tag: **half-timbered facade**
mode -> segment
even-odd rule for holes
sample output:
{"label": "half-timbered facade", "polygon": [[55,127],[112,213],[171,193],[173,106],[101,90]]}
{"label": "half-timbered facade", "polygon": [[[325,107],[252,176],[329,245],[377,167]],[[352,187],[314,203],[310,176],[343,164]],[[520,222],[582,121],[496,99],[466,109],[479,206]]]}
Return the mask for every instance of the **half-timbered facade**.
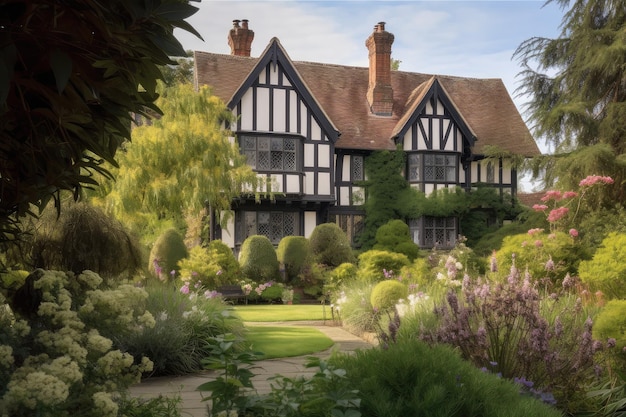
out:
{"label": "half-timbered facade", "polygon": [[[504,151],[528,157],[538,154],[539,150],[500,79],[478,79],[424,74],[391,70],[391,48],[393,37],[380,22],[366,41],[370,64],[367,68],[292,61],[278,39],[273,38],[259,58],[250,57],[250,47],[254,34],[246,21],[235,21],[228,37],[232,55],[195,52],[195,75],[197,85],[210,85],[236,116],[236,122],[228,128],[235,133],[240,149],[253,169],[270,184],[275,197],[259,203],[243,197],[233,202],[234,220],[221,234],[221,238],[236,249],[248,235],[263,234],[276,244],[286,235],[309,236],[315,226],[328,221],[337,222],[351,238],[359,233],[365,214],[361,206],[367,197],[359,182],[366,178],[365,159],[375,150],[393,150],[398,146],[406,152],[407,162],[404,174],[410,185],[428,194],[440,188],[461,186],[468,191],[478,183],[489,184],[500,192],[515,195],[517,191],[517,173],[507,159],[485,159],[482,153],[486,146],[494,146]],[[415,241],[422,247],[452,246],[461,232],[455,218],[426,217],[408,221]]]}

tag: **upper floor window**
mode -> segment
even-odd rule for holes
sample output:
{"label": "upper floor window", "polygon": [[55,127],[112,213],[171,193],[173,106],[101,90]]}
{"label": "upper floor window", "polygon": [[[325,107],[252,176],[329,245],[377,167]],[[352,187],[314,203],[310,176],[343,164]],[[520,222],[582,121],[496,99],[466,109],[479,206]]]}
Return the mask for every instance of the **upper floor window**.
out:
{"label": "upper floor window", "polygon": [[297,138],[268,136],[260,136],[240,135],[240,146],[244,155],[247,157],[247,163],[254,169],[261,171],[281,171],[294,172],[298,170],[299,141]]}
{"label": "upper floor window", "polygon": [[414,182],[418,181],[425,182],[456,182],[457,178],[458,162],[456,154],[430,153],[411,153],[408,158],[408,180]]}

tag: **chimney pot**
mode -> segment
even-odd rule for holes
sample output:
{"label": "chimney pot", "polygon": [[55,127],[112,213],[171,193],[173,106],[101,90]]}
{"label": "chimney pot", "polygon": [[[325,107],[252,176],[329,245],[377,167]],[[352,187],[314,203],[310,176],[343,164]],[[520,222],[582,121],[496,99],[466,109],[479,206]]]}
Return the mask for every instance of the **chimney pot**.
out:
{"label": "chimney pot", "polygon": [[[247,18],[242,20],[233,20],[233,27],[229,32],[228,39],[228,43],[231,48],[231,55],[241,56],[245,56],[249,57],[251,52],[251,46],[254,36],[254,31],[250,30],[248,26],[248,22]],[[238,24],[242,22],[242,27]]]}

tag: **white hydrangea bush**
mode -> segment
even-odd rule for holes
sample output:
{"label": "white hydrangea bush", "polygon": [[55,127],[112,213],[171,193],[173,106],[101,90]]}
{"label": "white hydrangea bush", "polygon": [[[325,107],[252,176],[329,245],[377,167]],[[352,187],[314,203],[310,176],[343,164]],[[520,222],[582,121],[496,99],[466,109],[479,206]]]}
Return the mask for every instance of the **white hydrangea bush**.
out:
{"label": "white hydrangea bush", "polygon": [[145,290],[128,285],[107,289],[98,275],[88,270],[77,276],[71,273],[38,270],[31,275],[30,314],[14,312],[0,294],[0,417],[40,416],[45,417],[83,416],[88,417],[117,417],[118,409],[115,398],[135,383],[139,382],[142,374],[151,371],[153,364],[148,358],[135,359],[132,355],[115,349],[112,340],[104,335],[136,331],[145,326],[153,326],[155,322],[151,314],[145,310],[146,295]]}

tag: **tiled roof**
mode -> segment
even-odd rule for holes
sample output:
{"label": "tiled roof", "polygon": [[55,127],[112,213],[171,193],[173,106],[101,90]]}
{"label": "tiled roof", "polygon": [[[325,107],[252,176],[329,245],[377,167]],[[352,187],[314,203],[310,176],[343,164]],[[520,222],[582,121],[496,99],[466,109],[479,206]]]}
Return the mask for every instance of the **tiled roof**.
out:
{"label": "tiled roof", "polygon": [[[398,123],[408,119],[410,111],[425,93],[433,79],[437,79],[477,139],[474,154],[480,154],[486,145],[494,145],[506,151],[526,156],[539,155],[540,151],[501,80],[497,79],[480,79],[397,71],[391,71],[391,80],[394,96],[393,115],[389,117],[371,115],[366,97],[369,79],[369,68],[294,61],[294,65],[315,98],[341,134],[335,147],[371,150],[394,149],[393,134],[403,127]],[[213,93],[227,103],[242,84],[257,62],[258,58],[236,56],[195,51],[196,85],[210,85],[213,89]]]}

